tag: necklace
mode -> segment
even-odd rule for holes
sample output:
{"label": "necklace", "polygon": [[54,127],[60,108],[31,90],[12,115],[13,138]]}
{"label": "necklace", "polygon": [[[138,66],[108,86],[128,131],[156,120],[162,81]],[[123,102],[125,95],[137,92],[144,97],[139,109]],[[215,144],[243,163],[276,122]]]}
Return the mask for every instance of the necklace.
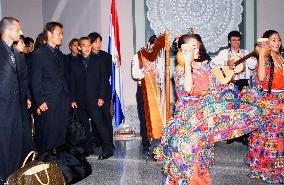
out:
{"label": "necklace", "polygon": [[278,54],[277,53],[277,58],[279,59],[280,63],[276,61],[278,61],[278,60],[274,60],[274,64],[276,68],[278,71],[279,72],[281,72],[282,69],[282,73],[284,76],[284,69],[283,58]]}

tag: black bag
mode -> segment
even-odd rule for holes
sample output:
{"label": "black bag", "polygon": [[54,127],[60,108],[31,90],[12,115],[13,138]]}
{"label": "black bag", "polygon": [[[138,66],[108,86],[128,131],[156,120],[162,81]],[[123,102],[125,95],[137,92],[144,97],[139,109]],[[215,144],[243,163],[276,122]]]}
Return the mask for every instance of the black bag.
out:
{"label": "black bag", "polygon": [[77,147],[83,145],[87,142],[87,135],[84,127],[80,121],[77,113],[75,109],[73,111],[72,119],[70,124],[67,129],[66,142],[71,148],[73,147]]}
{"label": "black bag", "polygon": [[50,151],[46,152],[41,156],[41,160],[47,162],[51,162],[57,164],[60,168],[64,176],[65,182],[68,184],[72,184],[77,182],[81,180],[90,175],[92,171],[91,166],[88,162],[78,151],[74,150],[69,150],[66,146],[62,146]]}

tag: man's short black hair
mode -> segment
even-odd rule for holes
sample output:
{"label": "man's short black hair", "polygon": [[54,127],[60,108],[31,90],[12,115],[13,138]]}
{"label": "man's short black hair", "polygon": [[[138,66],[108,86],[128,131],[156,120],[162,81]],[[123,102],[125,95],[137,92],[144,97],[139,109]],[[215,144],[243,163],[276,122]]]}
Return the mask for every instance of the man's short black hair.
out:
{"label": "man's short black hair", "polygon": [[69,48],[76,42],[80,43],[79,42],[79,39],[75,38],[74,38],[70,40],[69,45],[68,43]]}
{"label": "man's short black hair", "polygon": [[93,32],[89,34],[88,37],[90,38],[91,42],[91,44],[97,40],[99,37],[102,42],[102,38],[100,34],[96,32]]}
{"label": "man's short black hair", "polygon": [[156,35],[152,35],[149,39],[148,41],[150,44],[154,44],[156,42],[157,38],[157,36]]}
{"label": "man's short black hair", "polygon": [[237,37],[241,39],[241,33],[239,31],[235,30],[236,31],[231,31],[228,35],[228,40],[229,42],[232,37]]}
{"label": "man's short black hair", "polygon": [[25,37],[24,42],[26,46],[29,46],[31,42],[34,43],[34,40],[33,39],[29,37]]}
{"label": "man's short black hair", "polygon": [[79,42],[80,47],[81,46],[81,42],[85,40],[87,40],[91,42],[91,39],[88,37],[86,37],[84,36],[80,38],[78,42]]}
{"label": "man's short black hair", "polygon": [[231,31],[228,35],[228,47],[231,47],[230,41],[232,37],[237,37],[241,39],[241,33],[239,31],[235,30],[233,31]]}
{"label": "man's short black hair", "polygon": [[36,49],[43,45],[43,43],[44,45],[47,39],[42,31],[41,33],[39,33],[37,37],[34,45],[34,49]]}
{"label": "man's short black hair", "polygon": [[15,22],[19,22],[20,21],[15,18],[11,17],[4,17],[0,22],[0,35],[8,28],[12,25],[13,25],[14,20]]}
{"label": "man's short black hair", "polygon": [[49,32],[53,33],[53,32],[57,26],[61,28],[63,28],[63,24],[62,24],[58,22],[48,22],[45,26],[43,32],[46,38],[47,38],[47,33]]}
{"label": "man's short black hair", "polygon": [[[25,41],[25,37],[23,35],[20,35],[20,40],[22,40]],[[14,41],[12,45],[14,46],[18,44],[19,41]],[[24,43],[25,43],[25,42]],[[25,44],[26,45],[26,44]]]}

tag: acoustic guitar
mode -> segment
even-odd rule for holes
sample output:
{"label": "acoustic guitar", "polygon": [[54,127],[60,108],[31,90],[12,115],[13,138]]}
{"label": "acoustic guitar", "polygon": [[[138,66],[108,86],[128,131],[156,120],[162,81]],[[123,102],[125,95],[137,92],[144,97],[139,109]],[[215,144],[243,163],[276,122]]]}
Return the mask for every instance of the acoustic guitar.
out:
{"label": "acoustic guitar", "polygon": [[235,73],[236,74],[241,72],[245,69],[244,68],[243,62],[247,60],[249,58],[256,55],[255,51],[254,51],[250,53],[241,58],[240,57],[236,58],[233,58],[233,60],[235,60],[233,67],[233,69],[230,69],[229,66],[217,67],[212,69],[212,73],[221,84],[225,84],[229,83],[232,79]]}

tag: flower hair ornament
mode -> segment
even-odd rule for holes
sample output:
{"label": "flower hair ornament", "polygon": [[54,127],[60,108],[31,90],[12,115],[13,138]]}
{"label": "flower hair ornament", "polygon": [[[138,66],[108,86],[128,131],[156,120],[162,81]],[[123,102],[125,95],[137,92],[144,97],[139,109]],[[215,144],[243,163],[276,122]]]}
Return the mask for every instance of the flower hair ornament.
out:
{"label": "flower hair ornament", "polygon": [[[179,47],[179,40],[182,39],[183,35],[184,34],[177,34],[174,39],[172,44],[171,49],[173,53],[177,53],[180,48]],[[194,33],[193,29],[194,28],[190,27],[189,26],[188,31],[186,34],[191,35],[195,34]]]}
{"label": "flower hair ornament", "polygon": [[194,29],[191,27],[188,28],[188,33],[189,35],[193,35],[194,33]]}

